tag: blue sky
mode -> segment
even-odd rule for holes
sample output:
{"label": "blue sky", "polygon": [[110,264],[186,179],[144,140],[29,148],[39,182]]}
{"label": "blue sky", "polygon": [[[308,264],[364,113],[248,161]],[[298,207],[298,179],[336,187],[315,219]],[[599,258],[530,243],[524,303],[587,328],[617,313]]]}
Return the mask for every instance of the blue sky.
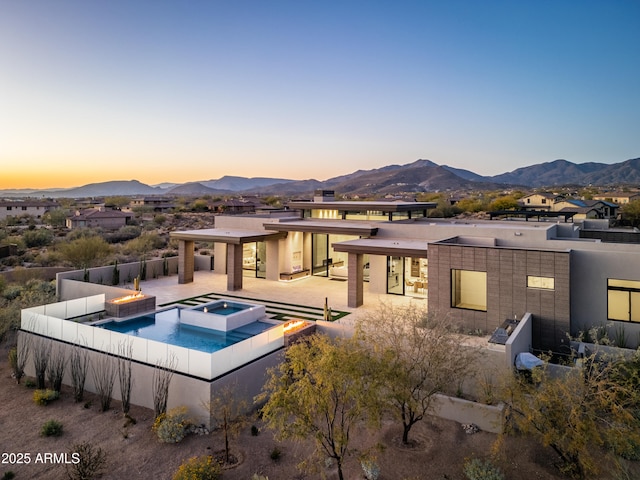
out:
{"label": "blue sky", "polygon": [[436,1],[138,1],[0,0],[0,188],[62,187],[115,179],[137,179],[148,184],[205,180],[228,175],[324,179],[362,169],[409,163],[420,158],[486,175],[502,173],[523,166],[563,158],[577,163],[592,162],[613,163],[640,156],[640,2],[634,0]]}

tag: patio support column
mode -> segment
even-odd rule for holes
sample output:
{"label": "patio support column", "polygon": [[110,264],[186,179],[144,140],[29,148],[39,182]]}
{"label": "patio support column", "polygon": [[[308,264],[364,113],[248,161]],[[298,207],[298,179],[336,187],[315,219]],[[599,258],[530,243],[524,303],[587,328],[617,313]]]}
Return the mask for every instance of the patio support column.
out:
{"label": "patio support column", "polygon": [[180,240],[178,248],[179,249],[178,272],[178,280],[179,284],[184,284],[193,282],[194,278],[194,241],[184,240]]}
{"label": "patio support column", "polygon": [[356,308],[363,305],[363,297],[364,265],[363,254],[348,253],[348,306],[352,308]]}
{"label": "patio support column", "polygon": [[242,276],[243,249],[242,244],[231,244],[227,244],[227,290],[230,291],[241,290],[243,277]]}

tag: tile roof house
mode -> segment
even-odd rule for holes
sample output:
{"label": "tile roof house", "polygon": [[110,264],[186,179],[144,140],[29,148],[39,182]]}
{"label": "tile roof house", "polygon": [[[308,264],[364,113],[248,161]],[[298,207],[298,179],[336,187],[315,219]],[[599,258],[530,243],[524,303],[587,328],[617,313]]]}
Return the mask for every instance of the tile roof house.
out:
{"label": "tile roof house", "polygon": [[87,227],[98,228],[102,228],[110,230],[116,230],[130,223],[133,214],[115,210],[105,209],[103,206],[98,208],[80,210],[76,211],[74,215],[66,219],[66,225],[69,229]]}
{"label": "tile roof house", "polygon": [[519,201],[523,209],[544,210],[551,210],[554,202],[564,197],[552,193],[546,192],[542,192],[540,193],[535,193],[522,197]]}
{"label": "tile roof house", "polygon": [[615,219],[617,214],[618,205],[611,202],[600,200],[563,199],[554,203],[552,207],[552,211],[565,212],[575,212],[573,220],[594,219]]}
{"label": "tile roof house", "polygon": [[41,218],[43,214],[60,207],[57,203],[52,201],[32,200],[25,200],[21,201],[0,201],[0,221],[5,220],[10,217],[18,217],[27,215],[36,218]]}
{"label": "tile roof house", "polygon": [[598,194],[593,196],[593,200],[600,200],[609,201],[615,203],[619,205],[623,205],[628,203],[632,201],[640,199],[640,192],[605,192],[607,193]]}

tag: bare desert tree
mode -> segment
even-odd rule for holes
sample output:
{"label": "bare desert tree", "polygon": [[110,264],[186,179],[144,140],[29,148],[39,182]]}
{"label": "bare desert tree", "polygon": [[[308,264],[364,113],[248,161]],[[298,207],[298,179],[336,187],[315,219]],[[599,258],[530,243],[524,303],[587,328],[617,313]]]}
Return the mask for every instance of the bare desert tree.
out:
{"label": "bare desert tree", "polygon": [[109,410],[111,404],[113,388],[117,371],[115,358],[107,353],[97,356],[92,363],[93,378],[94,380],[96,391],[99,397],[101,406],[101,411],[105,411]]}
{"label": "bare desert tree", "polygon": [[51,348],[49,361],[47,365],[46,372],[49,383],[52,389],[60,393],[67,361],[64,345],[56,344]]}
{"label": "bare desert tree", "polygon": [[133,348],[132,344],[127,341],[119,344],[118,347],[117,367],[121,396],[123,413],[127,415],[130,409],[130,404],[132,384],[132,360]]}
{"label": "bare desert tree", "polygon": [[170,357],[164,360],[158,360],[154,369],[152,380],[152,388],[153,392],[155,419],[162,414],[166,413],[169,389],[170,383],[172,379],[175,367],[177,366],[177,358],[172,354]]}
{"label": "bare desert tree", "polygon": [[428,315],[426,309],[415,305],[399,306],[381,303],[377,309],[357,323],[357,336],[372,350],[372,361],[377,362],[376,375],[380,375],[380,383],[386,387],[380,393],[380,399],[384,407],[397,415],[403,426],[402,443],[409,444],[409,432],[414,425],[425,417],[433,404],[433,400],[438,393],[448,393],[453,385],[460,385],[463,379],[471,373],[479,352],[462,344],[460,335],[456,334],[447,318],[436,318]]}
{"label": "bare desert tree", "polygon": [[12,371],[13,376],[18,384],[24,376],[24,371],[30,354],[31,336],[19,332],[16,347],[9,352],[9,361]]}
{"label": "bare desert tree", "polygon": [[36,378],[36,389],[45,389],[46,387],[45,378],[51,350],[51,342],[48,340],[38,336],[34,336],[32,340],[32,347],[33,353],[32,353],[34,369]]}
{"label": "bare desert tree", "polygon": [[73,391],[74,399],[77,403],[83,401],[85,383],[87,375],[89,363],[89,354],[88,350],[80,345],[75,345],[73,346],[69,360]]}
{"label": "bare desert tree", "polygon": [[222,430],[224,436],[225,448],[225,463],[230,464],[230,441],[239,431],[244,421],[248,403],[240,398],[236,382],[225,386],[221,388],[215,393],[210,402],[205,405],[209,412],[212,425]]}

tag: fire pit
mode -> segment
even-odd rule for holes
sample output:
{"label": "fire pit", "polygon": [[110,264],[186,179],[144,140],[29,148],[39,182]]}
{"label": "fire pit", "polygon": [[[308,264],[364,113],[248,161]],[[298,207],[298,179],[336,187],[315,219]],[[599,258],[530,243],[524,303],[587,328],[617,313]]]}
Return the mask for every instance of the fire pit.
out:
{"label": "fire pit", "polygon": [[125,317],[139,313],[154,310],[156,307],[156,296],[145,295],[140,292],[137,292],[130,295],[124,296],[105,301],[105,310],[108,315],[118,318]]}

